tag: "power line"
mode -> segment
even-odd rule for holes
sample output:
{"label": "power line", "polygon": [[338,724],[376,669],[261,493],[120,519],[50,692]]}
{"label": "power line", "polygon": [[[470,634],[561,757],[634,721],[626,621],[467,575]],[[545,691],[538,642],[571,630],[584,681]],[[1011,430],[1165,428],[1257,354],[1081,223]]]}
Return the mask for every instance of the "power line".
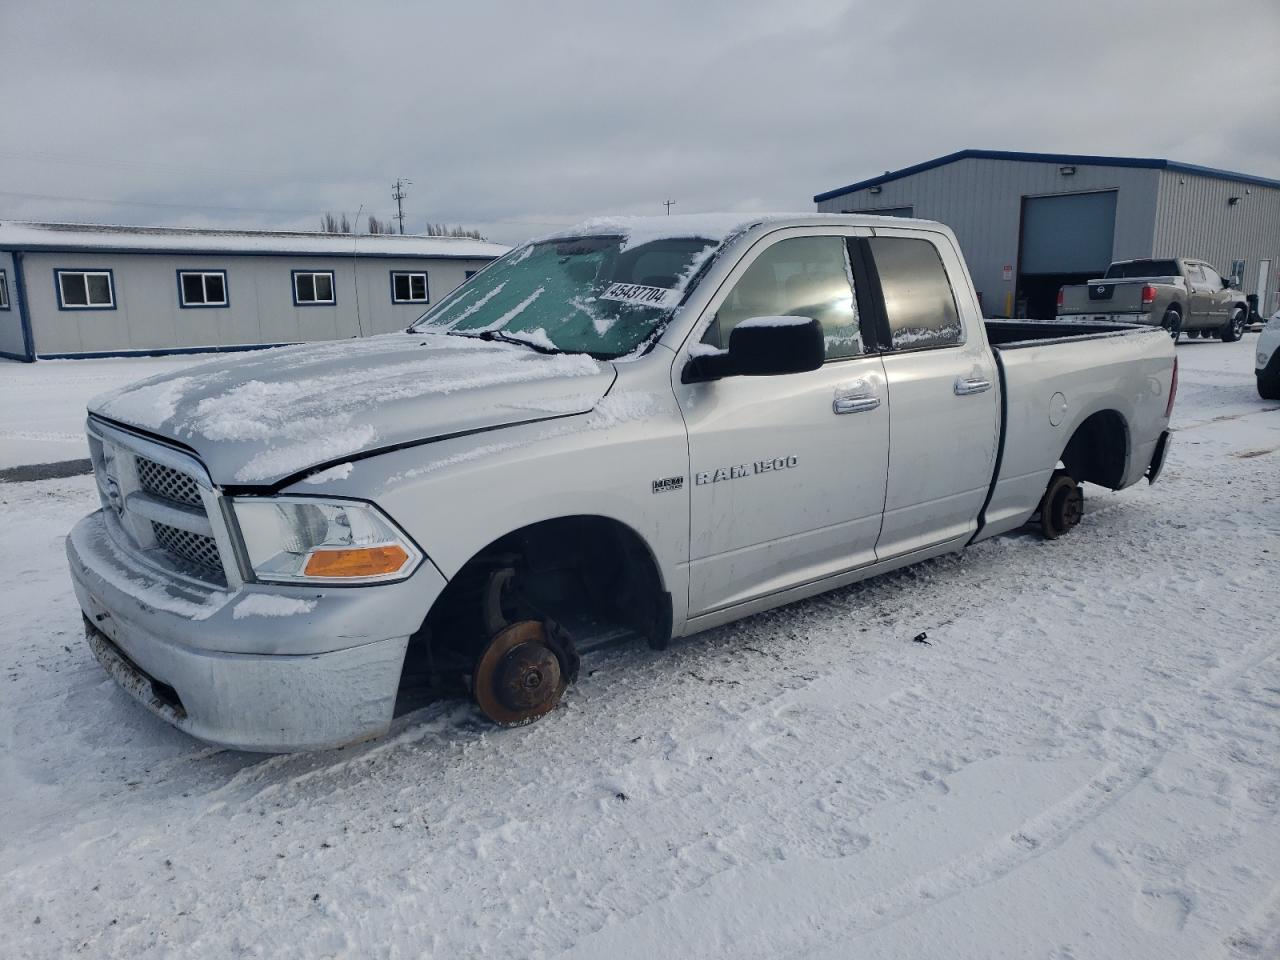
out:
{"label": "power line", "polygon": [[[182,202],[127,200],[46,194],[0,190],[0,196],[51,202],[70,202],[108,205],[122,207],[146,207],[175,210],[206,210],[245,213],[256,213],[298,216],[314,216],[320,211],[316,209],[255,208],[220,205],[205,205]],[[566,226],[584,218],[580,216],[551,219],[540,219],[528,217],[509,219],[497,219],[480,215],[457,216],[449,215],[446,220],[515,226]]]}
{"label": "power line", "polygon": [[230,206],[154,201],[132,200],[116,200],[101,198],[50,195],[0,190],[0,196],[5,196],[55,202],[67,201],[122,206],[137,206],[192,210],[211,210],[250,213],[266,213],[314,216],[318,210],[251,208]]}

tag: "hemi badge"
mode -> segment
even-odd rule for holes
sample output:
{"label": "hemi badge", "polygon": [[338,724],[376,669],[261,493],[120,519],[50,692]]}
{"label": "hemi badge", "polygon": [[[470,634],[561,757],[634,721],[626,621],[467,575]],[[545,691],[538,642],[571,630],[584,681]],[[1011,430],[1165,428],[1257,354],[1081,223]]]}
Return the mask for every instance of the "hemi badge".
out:
{"label": "hemi badge", "polygon": [[684,480],[684,476],[676,476],[652,481],[652,492],[655,494],[663,492],[676,491],[683,488]]}

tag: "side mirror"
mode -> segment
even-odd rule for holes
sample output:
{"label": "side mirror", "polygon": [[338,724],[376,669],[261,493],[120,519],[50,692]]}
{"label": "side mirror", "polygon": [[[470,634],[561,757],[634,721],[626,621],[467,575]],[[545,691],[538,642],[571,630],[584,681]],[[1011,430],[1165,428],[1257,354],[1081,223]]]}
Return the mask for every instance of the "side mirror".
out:
{"label": "side mirror", "polygon": [[1233,276],[1228,278],[1222,278],[1222,285],[1224,289],[1226,289],[1237,285],[1239,281],[1236,277]]}
{"label": "side mirror", "polygon": [[736,325],[731,331],[728,349],[716,353],[693,357],[682,372],[682,382],[687,383],[712,380],[732,376],[768,376],[806,372],[820,368],[825,361],[825,338],[821,324],[814,318],[789,316],[751,317]]}

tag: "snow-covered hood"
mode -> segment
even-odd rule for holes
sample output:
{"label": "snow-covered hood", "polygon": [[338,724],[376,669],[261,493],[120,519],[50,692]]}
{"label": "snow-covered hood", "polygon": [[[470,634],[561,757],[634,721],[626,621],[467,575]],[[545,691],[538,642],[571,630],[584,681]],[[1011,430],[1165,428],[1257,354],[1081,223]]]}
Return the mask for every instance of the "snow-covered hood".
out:
{"label": "snow-covered hood", "polygon": [[273,485],[304,471],[381,449],[511,424],[589,412],[606,392],[617,374],[611,364],[582,355],[549,355],[521,346],[453,336],[396,333],[389,335],[265,350],[148,379],[90,400],[90,413],[172,439],[195,450],[218,485]]}

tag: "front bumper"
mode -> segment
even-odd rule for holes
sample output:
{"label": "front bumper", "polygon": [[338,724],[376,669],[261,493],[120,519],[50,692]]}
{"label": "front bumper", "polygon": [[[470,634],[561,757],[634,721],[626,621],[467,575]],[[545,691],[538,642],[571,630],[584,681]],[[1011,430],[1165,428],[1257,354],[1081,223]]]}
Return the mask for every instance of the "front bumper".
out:
{"label": "front bumper", "polygon": [[[403,583],[364,587],[310,588],[248,585],[236,591],[200,590],[135,562],[112,542],[101,510],[78,523],[66,540],[66,548],[75,591],[85,617],[88,641],[96,657],[127,692],[162,719],[205,741],[236,749],[272,752],[329,748],[378,736],[390,725],[407,642],[446,583],[429,562]],[[299,599],[299,612],[285,616],[237,615],[237,605],[254,592]]]}

